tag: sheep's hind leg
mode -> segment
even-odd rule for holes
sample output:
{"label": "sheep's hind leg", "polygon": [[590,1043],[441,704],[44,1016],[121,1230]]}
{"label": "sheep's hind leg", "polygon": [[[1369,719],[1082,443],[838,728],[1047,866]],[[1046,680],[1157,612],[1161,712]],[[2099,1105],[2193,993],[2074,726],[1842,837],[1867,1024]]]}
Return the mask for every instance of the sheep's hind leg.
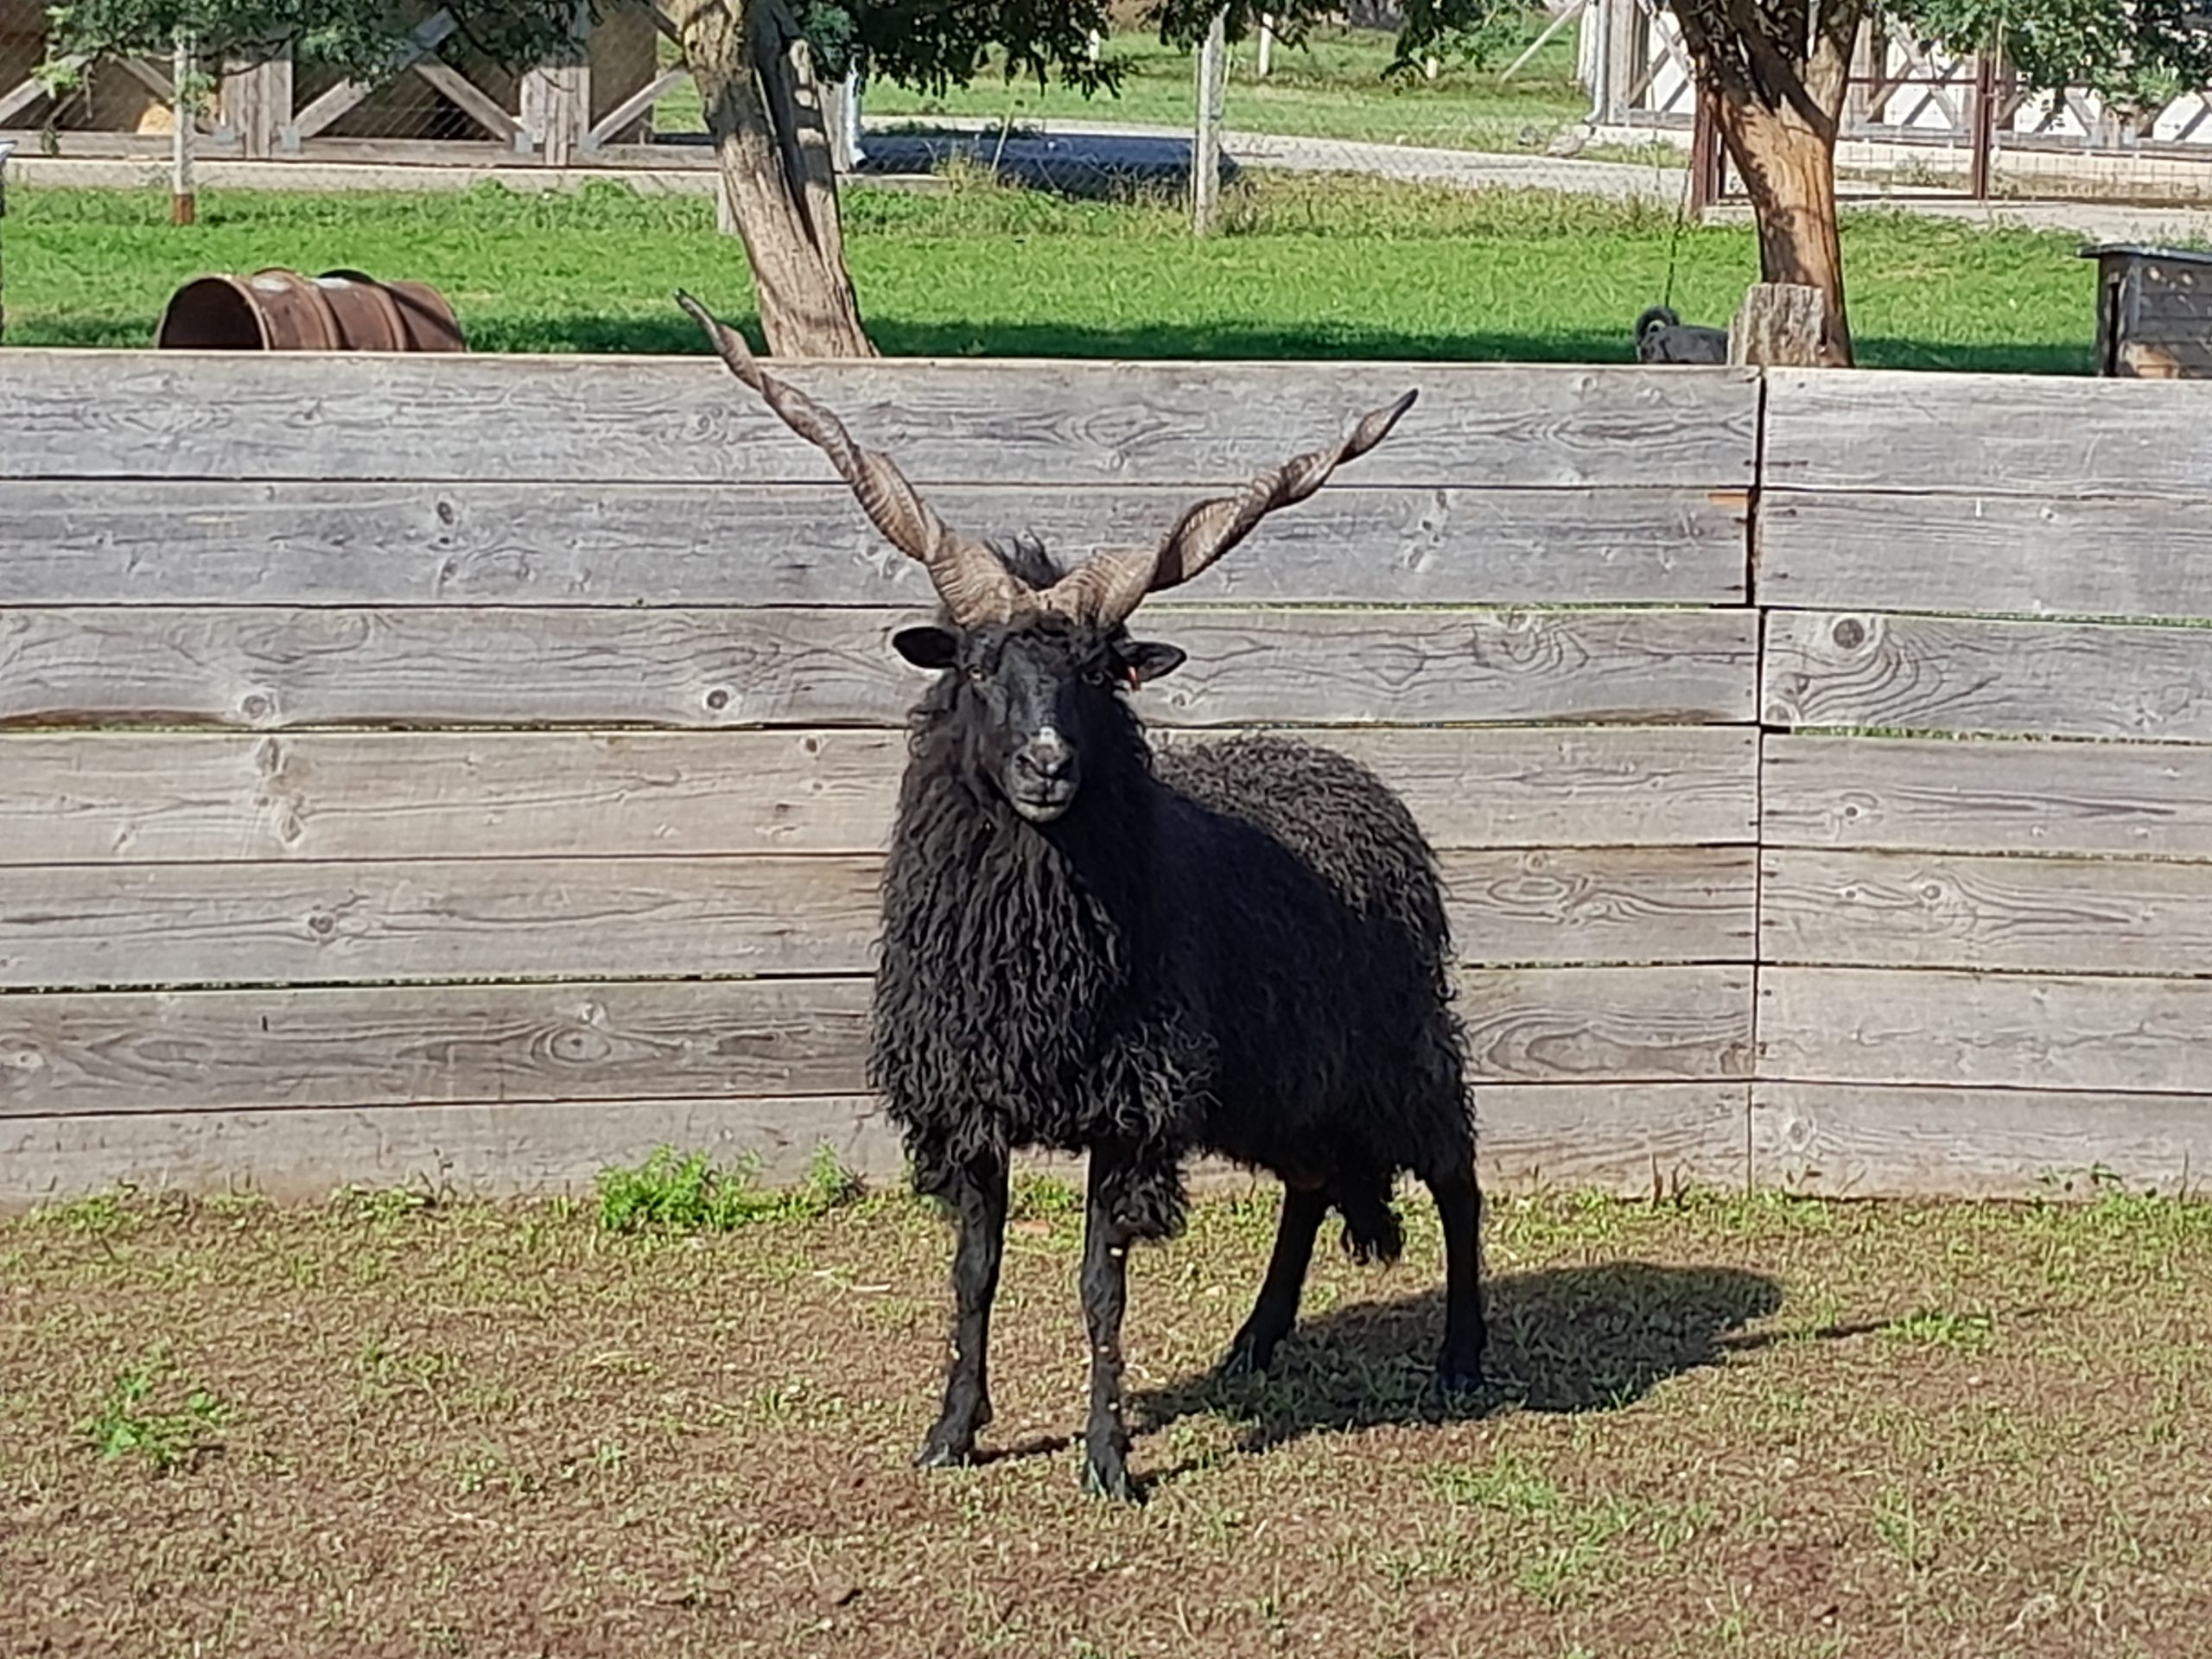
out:
{"label": "sheep's hind leg", "polygon": [[1008,1166],[1005,1158],[970,1160],[957,1168],[944,1195],[954,1207],[959,1227],[952,1270],[956,1309],[951,1353],[942,1411],[915,1461],[925,1468],[963,1464],[972,1457],[978,1433],[991,1421],[987,1363],[990,1317],[999,1279],[1008,1204]]}
{"label": "sheep's hind leg", "polygon": [[1278,1230],[1264,1280],[1252,1312],[1234,1338],[1220,1368],[1225,1376],[1264,1372],[1271,1363],[1275,1349],[1294,1327],[1317,1235],[1329,1206],[1325,1190],[1286,1186]]}
{"label": "sheep's hind leg", "polygon": [[1471,1391],[1481,1388],[1487,1335],[1481,1277],[1481,1198],[1471,1160],[1467,1166],[1424,1177],[1439,1213],[1444,1236],[1446,1269],[1445,1338],[1438,1365],[1439,1382],[1446,1393]]}
{"label": "sheep's hind leg", "polygon": [[1121,1333],[1126,1304],[1127,1255],[1136,1230],[1126,1211],[1134,1166],[1125,1154],[1100,1147],[1090,1154],[1084,1250],[1080,1275],[1080,1292],[1090,1345],[1089,1415],[1084,1437],[1084,1486],[1090,1493],[1133,1502],[1137,1495],[1127,1467],[1129,1437],[1123,1417]]}

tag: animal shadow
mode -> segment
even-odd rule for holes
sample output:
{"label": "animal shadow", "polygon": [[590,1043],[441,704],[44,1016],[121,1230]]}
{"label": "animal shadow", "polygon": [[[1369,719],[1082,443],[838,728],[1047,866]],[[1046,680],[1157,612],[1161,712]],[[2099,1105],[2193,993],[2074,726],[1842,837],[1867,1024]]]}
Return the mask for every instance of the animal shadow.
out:
{"label": "animal shadow", "polygon": [[1194,1414],[1220,1415],[1243,1425],[1245,1450],[1262,1450],[1315,1432],[1475,1419],[1509,1407],[1554,1414],[1616,1409],[1637,1401],[1665,1380],[1717,1362],[1731,1349],[1764,1346],[1757,1338],[1732,1339],[1747,1323],[1775,1314],[1783,1300],[1777,1281],[1748,1270],[1630,1262],[1499,1275],[1487,1284],[1490,1340],[1484,1388],[1467,1395],[1446,1397],[1434,1387],[1433,1367],[1444,1323],[1441,1288],[1394,1300],[1356,1303],[1301,1323],[1263,1379],[1197,1373],[1132,1399],[1139,1420],[1154,1430]]}

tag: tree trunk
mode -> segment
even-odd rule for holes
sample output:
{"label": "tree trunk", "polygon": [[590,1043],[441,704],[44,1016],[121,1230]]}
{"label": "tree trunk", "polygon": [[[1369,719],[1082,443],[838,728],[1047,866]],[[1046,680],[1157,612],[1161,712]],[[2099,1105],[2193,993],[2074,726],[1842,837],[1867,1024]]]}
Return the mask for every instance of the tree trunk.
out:
{"label": "tree trunk", "polygon": [[782,0],[664,0],[687,63],[699,86],[722,177],[753,271],[758,308],[770,354],[780,357],[873,357],[844,257],[830,139],[810,50]]}
{"label": "tree trunk", "polygon": [[1826,296],[1825,359],[1837,366],[1850,366],[1853,355],[1846,307],[1834,182],[1833,124],[1825,135],[1790,105],[1774,110],[1723,85],[1718,100],[1720,133],[1752,203],[1759,238],[1762,281],[1818,288]]}

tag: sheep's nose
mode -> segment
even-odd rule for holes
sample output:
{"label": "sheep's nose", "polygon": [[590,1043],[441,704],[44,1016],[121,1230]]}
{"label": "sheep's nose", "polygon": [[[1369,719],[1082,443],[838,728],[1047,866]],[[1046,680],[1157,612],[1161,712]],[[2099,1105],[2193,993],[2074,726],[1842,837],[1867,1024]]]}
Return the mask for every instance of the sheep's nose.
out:
{"label": "sheep's nose", "polygon": [[1073,772],[1076,756],[1074,749],[1054,729],[1046,728],[1023,747],[1015,759],[1024,772],[1043,783],[1065,781]]}

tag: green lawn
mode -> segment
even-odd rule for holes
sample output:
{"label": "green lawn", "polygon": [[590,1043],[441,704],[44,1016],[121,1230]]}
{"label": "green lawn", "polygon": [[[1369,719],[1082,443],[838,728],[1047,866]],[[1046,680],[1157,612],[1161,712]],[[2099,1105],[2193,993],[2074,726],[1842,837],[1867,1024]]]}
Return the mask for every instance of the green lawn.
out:
{"label": "green lawn", "polygon": [[[1725,324],[1757,268],[1751,232],[1739,226],[1675,231],[1670,210],[1533,193],[1470,194],[1379,181],[1264,177],[1231,192],[1231,233],[1196,245],[1173,205],[1078,202],[972,183],[937,197],[858,188],[847,194],[852,265],[874,338],[889,354],[1628,360],[1634,318],[1666,292],[1675,249],[1674,302],[1688,319]],[[738,244],[715,233],[707,200],[639,197],[611,183],[576,195],[204,194],[197,226],[172,228],[162,194],[16,188],[6,223],[8,342],[22,346],[143,346],[168,295],[194,274],[283,266],[314,272],[340,266],[433,282],[451,299],[478,351],[692,352],[703,346],[669,297],[683,284],[733,317],[746,315],[750,284]],[[1893,214],[1853,217],[1845,233],[1857,335],[1866,365],[2082,373],[2090,364],[2094,274],[2071,235],[1979,230]]]}
{"label": "green lawn", "polygon": [[[1225,116],[1234,129],[1296,136],[1495,150],[1543,146],[1562,127],[1580,123],[1590,100],[1574,79],[1575,32],[1564,30],[1509,82],[1497,77],[1543,26],[1540,13],[1503,35],[1504,43],[1484,67],[1442,63],[1437,79],[1382,77],[1395,54],[1392,35],[1370,29],[1315,29],[1298,48],[1277,46],[1268,79],[1256,79],[1254,42],[1233,46]],[[1027,122],[1074,119],[1189,127],[1195,116],[1194,54],[1161,46],[1154,35],[1120,34],[1106,42],[1105,57],[1123,71],[1119,92],[1090,97],[1058,84],[1040,89],[1033,79],[1007,80],[1002,56],[987,60],[970,86],[934,95],[886,83],[869,86],[863,102],[869,117],[961,117]],[[686,83],[658,106],[654,124],[663,133],[704,130],[696,92]],[[664,61],[674,62],[674,47],[664,45]]]}

